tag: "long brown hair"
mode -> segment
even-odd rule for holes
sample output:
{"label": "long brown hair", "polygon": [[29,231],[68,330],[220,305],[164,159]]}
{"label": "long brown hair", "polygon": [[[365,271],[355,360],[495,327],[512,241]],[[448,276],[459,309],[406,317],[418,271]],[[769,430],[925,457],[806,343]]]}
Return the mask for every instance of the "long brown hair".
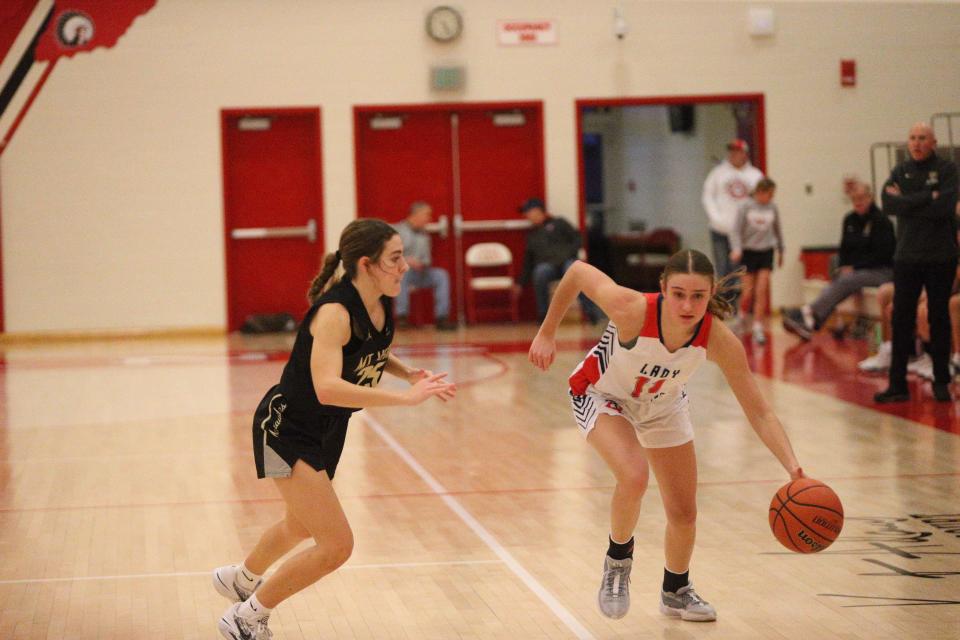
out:
{"label": "long brown hair", "polygon": [[[396,229],[384,221],[376,218],[366,218],[352,221],[346,226],[341,234],[337,251],[326,255],[321,270],[313,280],[309,289],[307,297],[311,305],[331,286],[345,277],[351,280],[356,277],[358,261],[364,256],[375,262],[379,260],[385,245],[397,233]],[[341,262],[343,266],[343,274],[338,278],[331,280]]]}
{"label": "long brown hair", "polygon": [[713,295],[708,303],[708,312],[722,319],[732,316],[735,311],[730,294],[740,290],[740,282],[732,282],[744,272],[743,267],[717,280],[713,264],[705,254],[692,249],[686,249],[673,254],[668,260],[660,277],[661,282],[664,286],[669,278],[675,274],[691,274],[707,276],[714,285]]}

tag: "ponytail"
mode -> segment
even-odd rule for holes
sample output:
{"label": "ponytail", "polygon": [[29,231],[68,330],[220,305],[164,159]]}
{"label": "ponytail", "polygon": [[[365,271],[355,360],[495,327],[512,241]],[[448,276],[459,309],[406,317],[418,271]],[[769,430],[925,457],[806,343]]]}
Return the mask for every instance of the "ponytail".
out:
{"label": "ponytail", "polygon": [[725,319],[734,316],[736,311],[733,302],[736,293],[740,291],[741,287],[741,281],[737,279],[744,275],[746,271],[744,267],[741,267],[736,270],[724,276],[715,282],[713,295],[708,303],[708,312],[721,319]]}
{"label": "ponytail", "polygon": [[321,271],[317,274],[311,283],[307,296],[308,300],[311,305],[315,304],[317,300],[328,288],[328,283],[336,271],[340,263],[340,252],[338,251],[326,255]]}

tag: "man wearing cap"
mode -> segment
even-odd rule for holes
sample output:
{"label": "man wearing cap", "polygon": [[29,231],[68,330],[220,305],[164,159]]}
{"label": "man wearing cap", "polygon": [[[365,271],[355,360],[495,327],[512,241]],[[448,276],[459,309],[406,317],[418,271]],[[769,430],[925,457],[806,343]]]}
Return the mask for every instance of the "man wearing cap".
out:
{"label": "man wearing cap", "polygon": [[749,146],[743,139],[733,139],[727,145],[727,158],[711,170],[707,177],[703,187],[702,202],[709,220],[715,268],[717,277],[723,277],[734,269],[736,265],[732,264],[729,257],[730,251],[729,235],[733,228],[740,207],[746,203],[763,174],[748,161]]}
{"label": "man wearing cap", "polygon": [[[521,205],[520,211],[532,225],[527,237],[522,272],[514,288],[514,295],[519,296],[523,286],[532,281],[536,300],[538,321],[542,321],[547,312],[549,304],[549,283],[560,279],[566,271],[577,259],[578,253],[582,246],[581,234],[566,220],[549,215],[542,200],[531,197]],[[580,294],[580,303],[585,317],[591,322],[596,322],[599,314],[592,304]]]}

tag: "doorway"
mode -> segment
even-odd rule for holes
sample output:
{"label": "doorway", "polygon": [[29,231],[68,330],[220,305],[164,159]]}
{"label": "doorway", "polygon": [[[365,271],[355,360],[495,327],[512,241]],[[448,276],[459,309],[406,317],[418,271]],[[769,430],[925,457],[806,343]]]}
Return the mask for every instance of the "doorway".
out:
{"label": "doorway", "polygon": [[251,316],[287,313],[298,320],[308,308],[306,292],[312,279],[319,270],[323,255],[323,226],[319,108],[290,108],[286,109],[225,109],[221,111],[228,320],[228,330],[237,330]]}
{"label": "doorway", "polygon": [[[579,208],[581,227],[593,230],[599,228],[606,237],[637,236],[658,229],[673,229],[680,237],[683,247],[697,249],[711,255],[708,223],[701,204],[703,182],[711,168],[724,159],[726,142],[738,137],[748,143],[751,162],[765,173],[766,161],[763,94],[730,94],[725,95],[576,100],[579,176]],[[590,261],[608,259],[593,252]]]}
{"label": "doorway", "polygon": [[[513,255],[514,273],[520,275],[528,223],[518,212],[521,202],[532,197],[542,198],[545,193],[542,112],[541,102],[382,106],[361,106],[354,109],[356,152],[358,217],[378,217],[395,224],[404,218],[411,203],[425,200],[434,210],[434,221],[428,229],[432,237],[433,265],[447,270],[451,279],[451,320],[464,318],[464,252],[475,243],[493,241],[507,245]],[[528,290],[521,302],[521,318],[535,318],[532,296]]]}

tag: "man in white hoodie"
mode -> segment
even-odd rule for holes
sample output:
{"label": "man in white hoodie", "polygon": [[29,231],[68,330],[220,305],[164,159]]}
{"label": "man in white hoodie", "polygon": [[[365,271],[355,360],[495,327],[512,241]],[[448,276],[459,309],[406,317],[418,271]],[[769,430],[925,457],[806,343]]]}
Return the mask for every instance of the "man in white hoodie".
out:
{"label": "man in white hoodie", "polygon": [[709,220],[715,268],[718,277],[723,277],[738,266],[731,263],[729,256],[731,250],[729,236],[733,228],[740,207],[746,203],[763,174],[748,161],[749,146],[743,139],[733,139],[727,145],[727,159],[712,169],[708,175],[703,187],[702,202]]}

